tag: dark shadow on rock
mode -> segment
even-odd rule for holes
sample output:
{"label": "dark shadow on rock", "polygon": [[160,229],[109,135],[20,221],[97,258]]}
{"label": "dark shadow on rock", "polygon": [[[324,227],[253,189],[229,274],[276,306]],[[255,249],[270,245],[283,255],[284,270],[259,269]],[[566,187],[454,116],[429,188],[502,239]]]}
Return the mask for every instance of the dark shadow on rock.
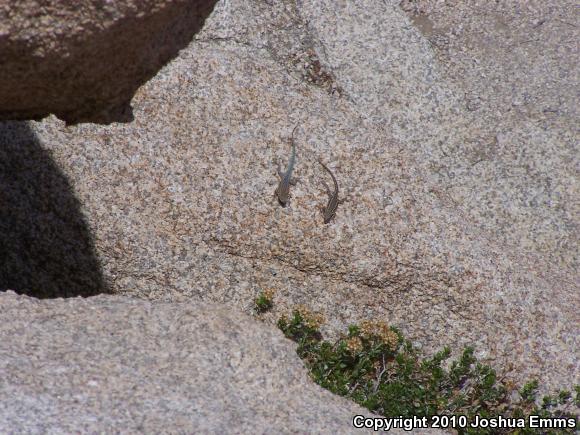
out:
{"label": "dark shadow on rock", "polygon": [[25,122],[0,122],[0,292],[10,289],[22,294],[42,298],[88,296],[106,292],[105,282],[88,226],[81,211],[80,205],[66,177],[56,165],[47,151],[42,148],[35,134]]}
{"label": "dark shadow on rock", "polygon": [[[133,120],[131,101],[136,91],[191,42],[195,34],[199,32],[218,0],[189,0],[162,3],[159,8],[152,8],[147,12],[133,13],[127,10],[124,17],[99,28],[98,17],[102,12],[94,9],[94,5],[78,5],[79,21],[85,11],[88,23],[76,23],[69,18],[71,6],[60,16],[52,16],[47,12],[51,24],[46,30],[42,25],[30,35],[23,31],[23,35],[9,35],[0,47],[0,120],[40,119],[52,113],[69,124],[88,122],[104,124],[115,122],[129,122]],[[51,26],[66,29],[86,26],[85,31],[79,35],[66,33],[57,39],[57,48],[45,43],[44,31],[51,32]],[[39,47],[47,51],[46,55],[38,56]]]}

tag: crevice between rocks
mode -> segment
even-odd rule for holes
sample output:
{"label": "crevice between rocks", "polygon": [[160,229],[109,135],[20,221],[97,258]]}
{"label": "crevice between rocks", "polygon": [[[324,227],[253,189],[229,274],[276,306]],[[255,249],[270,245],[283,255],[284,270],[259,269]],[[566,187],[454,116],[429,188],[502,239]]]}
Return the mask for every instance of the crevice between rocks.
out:
{"label": "crevice between rocks", "polygon": [[47,150],[46,151],[26,121],[0,122],[0,291],[13,290],[18,293],[39,298],[49,298],[81,296],[85,297],[109,292],[95,248],[93,236],[82,212],[80,204],[67,177],[55,163]]}

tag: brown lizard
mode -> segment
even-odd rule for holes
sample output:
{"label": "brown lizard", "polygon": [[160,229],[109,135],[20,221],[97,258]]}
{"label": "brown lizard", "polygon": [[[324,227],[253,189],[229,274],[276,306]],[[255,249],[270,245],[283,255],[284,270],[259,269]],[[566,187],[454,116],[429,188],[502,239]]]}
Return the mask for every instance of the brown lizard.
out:
{"label": "brown lizard", "polygon": [[332,220],[336,213],[336,211],[340,202],[338,197],[339,189],[337,181],[335,177],[328,167],[320,160],[318,161],[322,166],[331,176],[334,184],[334,192],[331,192],[327,184],[323,182],[326,189],[329,197],[327,205],[323,210],[323,216],[325,225]]}

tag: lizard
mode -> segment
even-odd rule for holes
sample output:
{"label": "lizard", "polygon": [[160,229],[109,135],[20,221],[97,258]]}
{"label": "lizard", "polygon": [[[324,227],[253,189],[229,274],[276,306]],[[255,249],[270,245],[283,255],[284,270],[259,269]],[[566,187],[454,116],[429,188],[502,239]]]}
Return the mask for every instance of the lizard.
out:
{"label": "lizard", "polygon": [[278,174],[280,178],[279,184],[275,192],[275,196],[276,195],[281,206],[285,207],[289,199],[289,190],[291,184],[295,184],[292,178],[292,173],[295,165],[296,153],[295,145],[294,140],[294,133],[299,124],[297,124],[294,128],[292,132],[292,136],[291,140],[292,148],[291,154],[287,169],[285,173],[281,172],[279,164],[278,165]]}
{"label": "lizard", "polygon": [[340,202],[338,197],[339,189],[337,181],[335,177],[328,167],[320,160],[318,161],[322,166],[331,176],[334,184],[334,192],[331,192],[327,184],[323,182],[326,189],[329,197],[328,202],[326,206],[323,210],[323,215],[324,223],[327,224],[332,220],[336,213],[336,211]]}

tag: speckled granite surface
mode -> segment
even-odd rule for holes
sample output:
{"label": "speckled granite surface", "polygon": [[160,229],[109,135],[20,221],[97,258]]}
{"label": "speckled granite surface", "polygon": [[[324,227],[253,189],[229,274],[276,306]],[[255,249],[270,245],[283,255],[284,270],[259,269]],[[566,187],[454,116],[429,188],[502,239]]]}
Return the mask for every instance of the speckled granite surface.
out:
{"label": "speckled granite surface", "polygon": [[[543,111],[574,81],[573,76],[548,88],[535,71],[534,87],[547,93],[519,105],[521,90],[496,85],[488,76],[496,64],[515,82],[530,90],[529,69],[502,57],[468,45],[461,56],[439,50],[430,36],[423,35],[402,9],[389,2],[367,0],[360,2],[257,2],[235,1],[219,2],[196,41],[138,92],[133,102],[136,120],[132,124],[106,126],[86,125],[68,128],[55,118],[29,124],[35,147],[45,150],[72,185],[94,239],[95,250],[110,291],[143,298],[179,302],[197,299],[222,303],[234,309],[249,311],[254,297],[264,288],[276,289],[275,309],[264,318],[271,323],[298,302],[325,313],[327,335],[342,332],[349,323],[369,318],[383,319],[398,326],[429,353],[449,344],[455,349],[470,344],[502,373],[521,381],[535,375],[550,389],[566,387],[579,378],[580,294],[578,287],[578,134],[569,103],[563,102],[560,112]],[[290,132],[298,121],[296,184],[288,208],[280,208],[274,198],[276,162],[287,162]],[[318,208],[327,202],[316,158],[323,158],[336,173],[344,199],[332,224],[324,226]],[[537,50],[520,53],[555,59],[543,80],[567,72],[567,44],[548,35]],[[5,124],[0,133],[15,145],[32,143],[27,135],[9,136],[20,124]],[[526,10],[518,16],[524,25],[533,17]],[[476,28],[464,37],[475,38]]]}
{"label": "speckled granite surface", "polygon": [[104,123],[130,121],[132,117],[130,102],[136,90],[189,43],[194,34],[198,31],[217,0],[124,0],[120,1],[70,0],[19,0],[2,2],[0,9],[0,57],[2,64],[0,71],[0,120],[40,119],[52,113],[69,123],[86,122]]}
{"label": "speckled granite surface", "polygon": [[0,432],[5,433],[237,433],[361,433],[351,425],[354,415],[373,416],[368,411],[313,384],[295,352],[295,345],[285,339],[279,330],[255,321],[244,314],[199,301],[178,304],[158,303],[115,296],[45,300],[41,301],[7,292],[0,294],[0,308],[3,320],[0,325]]}

